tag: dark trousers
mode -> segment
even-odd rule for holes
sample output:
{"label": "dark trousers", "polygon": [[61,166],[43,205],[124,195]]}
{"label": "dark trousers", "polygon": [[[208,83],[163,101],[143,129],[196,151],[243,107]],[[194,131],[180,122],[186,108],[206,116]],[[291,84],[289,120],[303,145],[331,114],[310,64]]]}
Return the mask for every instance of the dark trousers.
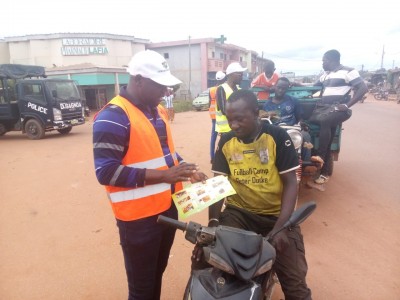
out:
{"label": "dark trousers", "polygon": [[[159,300],[161,294],[162,276],[167,266],[169,256],[175,235],[175,229],[167,226],[156,223],[158,215],[149,217],[133,221],[125,221],[117,220],[117,225],[119,229],[121,247],[123,252],[128,282],[129,294],[129,300]],[[173,203],[170,209],[160,214],[177,219],[177,211]]]}
{"label": "dark trousers", "polygon": [[327,176],[330,172],[329,168],[330,164],[328,163],[331,158],[331,145],[334,138],[337,126],[351,117],[352,112],[351,110],[343,111],[334,111],[332,105],[327,105],[319,104],[313,114],[309,120],[311,122],[320,125],[319,140],[319,146],[317,151],[317,155],[318,155],[324,160],[324,164],[321,170],[321,174]]}
{"label": "dark trousers", "polygon": [[210,144],[210,154],[211,162],[214,158],[215,150],[216,141],[218,133],[215,131],[216,119],[211,119],[212,121],[211,137]]}
{"label": "dark trousers", "polygon": [[[279,279],[286,300],[307,300],[311,299],[311,292],[306,283],[306,276],[308,268],[306,260],[303,239],[299,226],[286,231],[290,244],[288,248],[282,253],[277,252],[277,256],[273,267]],[[234,206],[228,205],[224,211],[220,214],[220,225],[229,226],[255,232],[265,236],[271,231],[277,219],[273,216],[256,215]]]}

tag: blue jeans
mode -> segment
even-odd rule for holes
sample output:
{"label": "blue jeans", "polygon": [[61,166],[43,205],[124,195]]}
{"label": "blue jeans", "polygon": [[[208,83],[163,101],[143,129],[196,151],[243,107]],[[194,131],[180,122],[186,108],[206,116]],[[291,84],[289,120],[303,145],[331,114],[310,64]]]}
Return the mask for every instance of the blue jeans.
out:
{"label": "blue jeans", "polygon": [[[162,276],[167,266],[169,256],[175,235],[176,229],[157,223],[158,215],[153,216],[133,221],[125,221],[117,220],[117,225],[119,229],[120,241],[123,252],[128,282],[129,294],[129,300],[159,300],[161,294]],[[172,218],[177,219],[177,211],[175,206],[172,202],[171,208],[160,214]]]}
{"label": "blue jeans", "polygon": [[212,128],[211,132],[210,149],[210,157],[212,161],[214,159],[215,151],[215,147],[216,141],[218,134],[215,130],[216,120],[217,119],[212,119]]}

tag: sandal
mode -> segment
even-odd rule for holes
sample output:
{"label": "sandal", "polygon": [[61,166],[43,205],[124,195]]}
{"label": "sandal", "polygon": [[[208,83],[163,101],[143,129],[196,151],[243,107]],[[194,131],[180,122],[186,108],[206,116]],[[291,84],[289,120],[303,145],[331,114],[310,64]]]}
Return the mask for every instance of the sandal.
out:
{"label": "sandal", "polygon": [[319,156],[311,156],[310,160],[313,162],[316,162],[321,164],[321,169],[324,163],[324,160]]}
{"label": "sandal", "polygon": [[315,183],[319,184],[323,184],[327,182],[328,182],[329,178],[329,176],[320,175],[317,179],[314,180]]}

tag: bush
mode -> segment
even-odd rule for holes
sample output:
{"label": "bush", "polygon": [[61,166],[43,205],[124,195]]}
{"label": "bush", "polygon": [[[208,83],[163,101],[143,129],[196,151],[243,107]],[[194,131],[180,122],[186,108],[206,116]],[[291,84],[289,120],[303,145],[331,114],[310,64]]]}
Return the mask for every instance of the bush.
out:
{"label": "bush", "polygon": [[178,101],[174,101],[173,106],[176,113],[180,112],[184,112],[193,110],[192,101],[182,100],[183,101],[176,100]]}
{"label": "bush", "polygon": [[[173,106],[176,113],[189,111],[193,110],[192,101],[193,100],[188,100],[174,99],[173,102]],[[161,103],[165,108],[165,102],[163,101]]]}

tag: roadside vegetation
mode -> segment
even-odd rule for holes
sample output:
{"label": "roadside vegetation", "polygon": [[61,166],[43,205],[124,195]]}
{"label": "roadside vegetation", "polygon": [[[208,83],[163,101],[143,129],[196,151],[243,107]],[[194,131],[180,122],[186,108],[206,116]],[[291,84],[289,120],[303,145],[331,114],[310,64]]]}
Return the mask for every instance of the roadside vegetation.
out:
{"label": "roadside vegetation", "polygon": [[[178,98],[173,100],[173,107],[176,113],[182,112],[193,111],[192,100],[189,100],[181,99]],[[165,102],[163,101],[161,103],[165,108]]]}

